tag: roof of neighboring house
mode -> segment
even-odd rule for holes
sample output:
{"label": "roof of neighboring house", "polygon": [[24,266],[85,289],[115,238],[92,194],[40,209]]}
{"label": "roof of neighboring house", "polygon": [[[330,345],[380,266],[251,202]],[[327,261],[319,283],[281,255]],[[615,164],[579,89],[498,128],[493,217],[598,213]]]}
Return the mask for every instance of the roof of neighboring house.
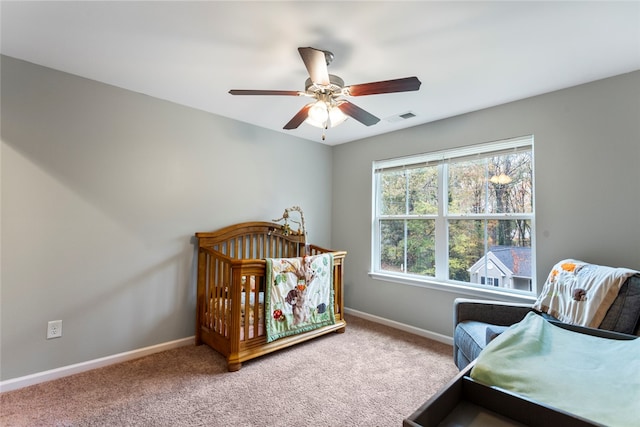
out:
{"label": "roof of neighboring house", "polygon": [[493,253],[504,265],[512,271],[514,276],[525,277],[531,277],[531,247],[494,246],[490,248],[489,252]]}

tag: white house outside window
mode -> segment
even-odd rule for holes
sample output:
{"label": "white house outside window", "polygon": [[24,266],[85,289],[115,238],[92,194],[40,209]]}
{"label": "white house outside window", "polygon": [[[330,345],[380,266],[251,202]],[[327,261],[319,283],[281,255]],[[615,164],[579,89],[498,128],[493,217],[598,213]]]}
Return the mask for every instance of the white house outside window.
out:
{"label": "white house outside window", "polygon": [[532,277],[535,270],[534,254],[533,151],[533,136],[512,139],[408,157],[373,162],[373,181],[372,274],[386,277],[433,283],[462,285],[474,288],[493,288],[518,293],[534,293]]}

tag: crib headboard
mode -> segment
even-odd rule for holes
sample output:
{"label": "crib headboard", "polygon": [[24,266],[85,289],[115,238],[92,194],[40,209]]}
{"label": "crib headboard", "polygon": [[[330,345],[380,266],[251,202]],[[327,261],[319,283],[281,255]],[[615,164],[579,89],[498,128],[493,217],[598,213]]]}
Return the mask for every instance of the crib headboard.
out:
{"label": "crib headboard", "polygon": [[194,235],[198,238],[200,248],[209,248],[219,252],[233,259],[256,259],[297,257],[311,254],[306,246],[305,236],[294,232],[286,233],[283,225],[270,222],[245,222],[226,227],[212,232],[199,232]]}

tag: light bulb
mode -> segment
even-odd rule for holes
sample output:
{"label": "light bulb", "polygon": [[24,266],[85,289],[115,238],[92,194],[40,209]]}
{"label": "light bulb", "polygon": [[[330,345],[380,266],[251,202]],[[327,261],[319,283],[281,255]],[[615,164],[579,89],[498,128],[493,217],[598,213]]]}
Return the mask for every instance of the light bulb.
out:
{"label": "light bulb", "polygon": [[313,122],[321,124],[321,127],[324,127],[329,115],[327,108],[327,104],[322,101],[317,101],[309,110],[308,114],[308,118],[312,120]]}
{"label": "light bulb", "polygon": [[329,111],[330,128],[331,127],[336,127],[347,119],[347,116],[336,106],[332,106]]}

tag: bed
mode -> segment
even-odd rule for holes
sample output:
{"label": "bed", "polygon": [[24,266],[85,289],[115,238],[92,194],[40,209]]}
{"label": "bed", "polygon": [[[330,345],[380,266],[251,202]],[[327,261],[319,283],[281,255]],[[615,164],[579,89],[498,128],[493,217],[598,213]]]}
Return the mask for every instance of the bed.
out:
{"label": "bed", "polygon": [[[199,232],[195,234],[198,241],[198,271],[197,271],[196,345],[207,344],[226,357],[229,372],[241,369],[243,362],[333,332],[345,332],[346,322],[343,315],[343,268],[346,251],[334,251],[306,243],[306,233],[303,228],[293,231],[286,220],[283,225],[275,222],[246,222],[229,226],[213,232]],[[267,277],[271,272],[268,267],[274,260],[304,260],[324,257],[325,265],[330,265],[325,275],[330,278],[331,303],[323,304],[322,310],[316,310],[314,315],[325,316],[331,312],[331,320],[269,341],[268,331],[278,310],[269,310],[269,317],[265,313],[270,301]],[[326,258],[330,259],[330,264],[326,264]]]}

